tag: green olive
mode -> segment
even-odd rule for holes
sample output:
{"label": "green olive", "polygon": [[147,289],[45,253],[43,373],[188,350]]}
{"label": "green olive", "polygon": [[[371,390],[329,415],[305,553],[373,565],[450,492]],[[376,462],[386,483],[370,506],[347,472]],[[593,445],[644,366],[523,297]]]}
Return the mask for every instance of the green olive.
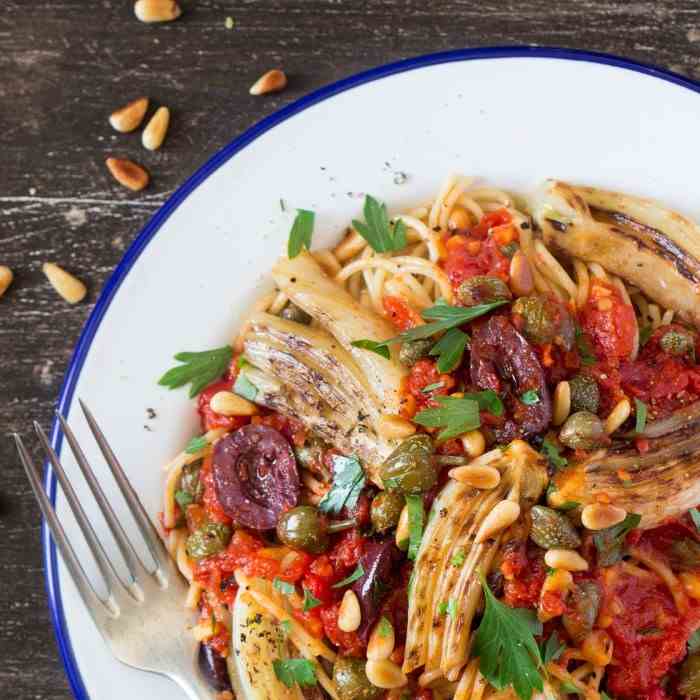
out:
{"label": "green olive", "polygon": [[564,306],[556,301],[545,297],[537,296],[519,297],[513,304],[512,312],[522,319],[521,331],[529,341],[537,344],[554,343],[569,351],[573,347],[575,336],[575,327],[572,317]]}
{"label": "green olive", "polygon": [[700,697],[700,652],[687,656],[680,668],[678,690],[681,695],[694,698]]}
{"label": "green olive", "polygon": [[279,314],[284,319],[304,325],[311,325],[312,317],[302,309],[289,301]]}
{"label": "green olive", "polygon": [[379,471],[385,488],[389,491],[397,491],[404,494],[419,494],[430,489],[437,482],[437,474],[432,462],[433,448],[431,439],[426,435],[414,435],[403,441],[385,461]]}
{"label": "green olive", "polygon": [[404,496],[397,492],[382,491],[376,495],[372,501],[370,513],[371,521],[375,531],[381,533],[396,527],[405,504],[405,500]]}
{"label": "green olive", "polygon": [[186,543],[186,550],[188,555],[194,559],[199,559],[219,553],[227,546],[231,536],[231,529],[226,525],[219,523],[211,522],[207,522],[188,537]]}
{"label": "green olive", "polygon": [[338,657],[333,666],[333,677],[340,700],[376,700],[384,695],[386,691],[371,684],[367,677],[365,669],[366,663],[364,659],[352,657]]}
{"label": "green olive", "polygon": [[501,279],[495,276],[477,275],[467,279],[459,285],[456,293],[459,300],[464,306],[474,306],[479,304],[502,300],[508,300],[512,299],[512,294],[507,284]]}
{"label": "green olive", "polygon": [[399,359],[402,364],[406,366],[412,366],[421,359],[428,357],[430,351],[435,344],[433,340],[429,339],[420,339],[412,341],[406,341],[402,343],[399,353]]}
{"label": "green olive", "polygon": [[679,356],[685,355],[694,351],[695,344],[695,340],[691,332],[679,328],[675,328],[666,332],[659,341],[661,349],[668,354]]}
{"label": "green olive", "polygon": [[186,494],[192,503],[199,501],[203,491],[203,486],[200,480],[200,475],[201,461],[197,461],[184,467],[181,474],[179,488],[178,490]]}
{"label": "green olive", "polygon": [[596,414],[598,410],[600,399],[600,392],[597,382],[590,376],[583,374],[578,374],[569,380],[571,407],[571,412],[586,411]]}
{"label": "green olive", "polygon": [[580,546],[581,542],[580,536],[571,521],[563,514],[546,506],[536,505],[531,510],[531,523],[530,539],[539,546],[545,549],[557,548],[574,549]]}
{"label": "green olive", "polygon": [[562,622],[567,632],[576,644],[580,645],[592,630],[599,611],[602,595],[600,587],[595,581],[589,580],[581,582],[574,587],[567,603],[567,611],[562,617]]}
{"label": "green olive", "polygon": [[689,538],[683,538],[675,541],[671,544],[669,552],[669,557],[672,568],[678,571],[686,571],[700,569],[700,543],[693,539]]}
{"label": "green olive", "polygon": [[327,549],[329,542],[327,530],[318,510],[312,506],[299,506],[287,511],[280,516],[277,525],[277,535],[280,541],[290,547],[318,555]]}
{"label": "green olive", "polygon": [[559,434],[559,439],[563,444],[572,449],[577,449],[590,450],[600,446],[604,443],[606,436],[605,429],[602,421],[594,414],[588,411],[580,411],[571,415],[563,425]]}

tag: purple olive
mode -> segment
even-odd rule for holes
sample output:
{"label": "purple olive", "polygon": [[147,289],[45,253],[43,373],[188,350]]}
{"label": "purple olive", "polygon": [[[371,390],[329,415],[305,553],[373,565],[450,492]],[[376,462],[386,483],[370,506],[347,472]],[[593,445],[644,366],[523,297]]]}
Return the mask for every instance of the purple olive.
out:
{"label": "purple olive", "polygon": [[231,685],[229,675],[227,669],[226,659],[222,656],[208,644],[202,643],[199,648],[198,661],[199,668],[202,675],[207,682],[214,690],[218,691],[231,690]]}
{"label": "purple olive", "polygon": [[402,552],[396,547],[393,537],[388,537],[382,540],[368,542],[364,548],[364,552],[359,562],[362,567],[364,574],[353,584],[352,589],[356,594],[360,604],[361,614],[361,624],[357,631],[360,638],[364,641],[368,641],[371,629],[380,616],[382,603],[391,589],[391,581],[403,556]]}
{"label": "purple olive", "polygon": [[300,482],[295,458],[292,449],[286,440],[276,429],[263,425],[246,425],[220,440],[215,446],[213,462],[213,477],[216,494],[223,509],[235,524],[262,531],[274,529],[281,513],[296,506],[300,495]]}

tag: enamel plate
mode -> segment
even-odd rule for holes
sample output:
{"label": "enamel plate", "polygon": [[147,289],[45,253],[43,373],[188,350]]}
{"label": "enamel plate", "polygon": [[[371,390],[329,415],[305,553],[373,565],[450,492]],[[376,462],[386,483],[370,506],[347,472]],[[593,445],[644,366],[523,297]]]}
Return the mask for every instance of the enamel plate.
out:
{"label": "enamel plate", "polygon": [[[390,212],[426,201],[451,172],[478,176],[503,187],[527,192],[548,176],[654,197],[693,218],[700,219],[700,183],[696,171],[700,156],[697,126],[700,109],[699,86],[678,76],[608,56],[547,49],[509,48],[458,51],[412,59],[363,73],[315,92],[261,122],[224,148],[173,195],[139,235],[107,284],[81,336],[61,392],[60,408],[74,427],[128,531],[136,533],[76,405],[78,397],[86,401],[101,424],[150,514],[156,518],[161,509],[162,467],[197,431],[195,412],[185,390],[169,392],[155,383],[178,351],[215,348],[231,340],[240,317],[266,281],[267,271],[285,248],[295,207],[317,211],[315,245],[336,241],[347,223],[361,212],[364,192],[387,202]],[[122,700],[126,697],[172,700],[185,696],[171,681],[127,668],[113,659],[87,614],[50,540],[45,536],[45,558],[50,605],[64,664],[77,699]],[[46,482],[69,534],[82,545],[74,522],[49,470]],[[74,481],[111,553],[115,549],[81,479]],[[55,427],[52,440],[71,475],[78,470]],[[88,572],[95,574],[86,546],[77,549]],[[162,630],[163,635],[186,634],[184,609],[181,626]],[[147,408],[154,409],[158,417],[148,420]]]}

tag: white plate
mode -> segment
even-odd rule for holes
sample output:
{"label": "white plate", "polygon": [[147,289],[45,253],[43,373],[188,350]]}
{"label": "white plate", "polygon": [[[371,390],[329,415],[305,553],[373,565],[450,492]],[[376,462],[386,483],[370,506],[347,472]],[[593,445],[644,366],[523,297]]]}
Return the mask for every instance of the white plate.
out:
{"label": "white plate", "polygon": [[[82,335],[61,392],[60,409],[70,419],[85,445],[92,445],[74,399],[81,396],[96,414],[150,513],[159,513],[164,463],[196,432],[195,412],[184,390],[169,392],[156,385],[157,378],[171,365],[174,352],[217,347],[231,339],[237,322],[274,260],[283,252],[293,214],[281,211],[280,202],[317,211],[316,243],[330,242],[362,207],[361,193],[368,192],[387,202],[391,211],[425,200],[452,172],[479,175],[498,185],[527,190],[546,177],[556,177],[655,197],[689,215],[700,219],[700,141],[696,136],[700,105],[699,86],[680,77],[610,57],[559,50],[509,48],[462,51],[413,59],[364,73],[321,90],[271,116],[226,147],[177,191],[138,237],[107,284]],[[113,659],[90,620],[49,539],[45,538],[48,591],[58,640],[72,687],[78,699],[122,700],[126,697],[172,700],[182,694],[170,681],[126,668]],[[87,452],[109,493],[117,491],[95,449]],[[61,494],[56,505],[69,533],[80,539]],[[78,470],[55,429],[53,439],[71,475]],[[393,181],[395,172],[407,173],[407,182],[399,185]],[[109,541],[103,522],[95,516],[98,530]],[[85,548],[79,551],[88,569],[93,570]],[[147,421],[146,408],[155,408],[158,418]],[[48,472],[47,483],[55,494],[54,477]],[[79,489],[85,503],[92,503],[85,489]],[[178,626],[162,634],[184,634]],[[125,514],[120,499],[115,499],[118,513]]]}

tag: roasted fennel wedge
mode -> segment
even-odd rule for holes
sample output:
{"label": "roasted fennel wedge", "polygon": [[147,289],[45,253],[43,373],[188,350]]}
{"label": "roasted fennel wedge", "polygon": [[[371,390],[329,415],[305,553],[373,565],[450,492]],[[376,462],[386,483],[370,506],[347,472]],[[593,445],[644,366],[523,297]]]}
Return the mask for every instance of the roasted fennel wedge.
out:
{"label": "roasted fennel wedge", "polygon": [[[504,501],[512,501],[520,506],[520,520],[543,493],[547,480],[546,468],[542,456],[520,440],[516,440],[503,449],[497,448],[474,460],[471,464],[495,467],[501,474],[500,482],[493,490],[481,491],[454,480],[447,483],[433,504],[416,561],[409,600],[407,635],[403,671],[410,672],[423,666],[426,672],[439,671],[449,680],[456,681],[468,660],[472,642],[472,621],[483,594],[478,574],[487,574],[503,543],[509,539],[508,529],[492,537],[481,538],[482,526],[497,505]],[[454,612],[445,615],[445,608]]]}
{"label": "roasted fennel wedge", "polygon": [[553,253],[580,259],[589,263],[598,263],[605,269],[640,289],[647,296],[664,307],[675,311],[684,319],[700,327],[700,227],[691,221],[651,200],[600,189],[577,186],[558,181],[548,181],[533,202],[534,219],[541,230],[544,242]]}

